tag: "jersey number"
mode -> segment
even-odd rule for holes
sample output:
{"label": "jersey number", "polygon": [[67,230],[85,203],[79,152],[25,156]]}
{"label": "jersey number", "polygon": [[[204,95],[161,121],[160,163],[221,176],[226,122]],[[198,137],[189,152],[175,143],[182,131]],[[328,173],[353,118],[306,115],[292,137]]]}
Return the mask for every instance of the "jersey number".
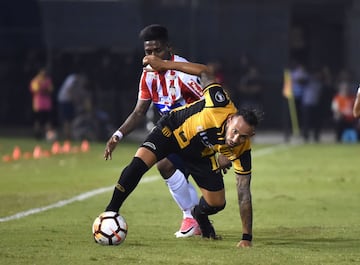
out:
{"label": "jersey number", "polygon": [[219,167],[217,162],[216,157],[215,155],[209,157],[210,159],[210,160],[212,168],[213,171],[217,170]]}

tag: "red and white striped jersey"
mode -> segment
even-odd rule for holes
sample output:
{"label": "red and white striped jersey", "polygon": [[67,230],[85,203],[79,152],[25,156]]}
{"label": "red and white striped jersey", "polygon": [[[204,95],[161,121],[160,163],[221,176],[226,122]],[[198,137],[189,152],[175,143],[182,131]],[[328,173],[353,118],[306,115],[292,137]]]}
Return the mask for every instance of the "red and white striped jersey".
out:
{"label": "red and white striped jersey", "polygon": [[[202,99],[203,94],[198,77],[184,73],[179,71],[169,70],[164,73],[152,72],[148,72],[144,70],[140,78],[138,99],[143,100],[152,100],[153,103],[157,108],[161,115],[166,113],[173,109],[195,101],[201,99]],[[173,55],[171,59],[172,61],[187,62],[187,60],[177,55]]]}

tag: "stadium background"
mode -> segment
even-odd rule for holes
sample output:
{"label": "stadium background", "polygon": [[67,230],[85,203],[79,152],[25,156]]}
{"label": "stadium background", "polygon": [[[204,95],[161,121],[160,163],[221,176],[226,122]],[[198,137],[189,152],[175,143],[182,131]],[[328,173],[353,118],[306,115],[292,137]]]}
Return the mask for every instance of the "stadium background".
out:
{"label": "stadium background", "polygon": [[[0,128],[19,126],[31,126],[31,98],[28,88],[29,81],[35,74],[40,65],[45,64],[51,67],[55,88],[57,90],[68,72],[70,64],[77,63],[83,66],[93,84],[92,91],[99,107],[109,113],[114,123],[118,125],[128,114],[136,100],[137,86],[143,53],[141,44],[138,39],[138,31],[147,24],[160,23],[168,27],[172,41],[180,54],[191,60],[199,62],[220,61],[224,67],[228,84],[230,88],[237,77],[236,67],[242,54],[246,53],[254,61],[261,71],[266,84],[264,92],[266,118],[261,128],[280,130],[282,125],[281,116],[285,102],[281,94],[283,71],[293,53],[299,53],[305,62],[314,66],[329,65],[334,72],[344,67],[351,69],[358,80],[360,76],[360,33],[360,1],[344,0],[197,0],[91,0],[22,0],[0,2]],[[296,27],[302,27],[306,46],[296,51],[292,45],[291,31]],[[107,70],[99,68],[105,58],[111,58],[114,67]],[[328,122],[325,126],[331,126],[331,117],[327,116],[323,119]]]}

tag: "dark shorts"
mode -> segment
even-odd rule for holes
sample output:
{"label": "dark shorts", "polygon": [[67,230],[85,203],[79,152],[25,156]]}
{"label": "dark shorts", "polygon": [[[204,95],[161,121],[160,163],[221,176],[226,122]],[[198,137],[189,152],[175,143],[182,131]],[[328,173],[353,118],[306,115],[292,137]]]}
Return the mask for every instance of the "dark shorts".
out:
{"label": "dark shorts", "polygon": [[41,125],[46,125],[47,123],[51,123],[51,111],[38,111],[40,112],[35,112],[33,113],[34,117],[34,120],[40,124]]}
{"label": "dark shorts", "polygon": [[168,156],[175,153],[179,153],[180,150],[174,137],[172,136],[166,137],[168,136],[163,135],[162,131],[158,127],[154,127],[150,134],[148,135],[146,139],[141,145],[141,146],[146,148],[153,152],[156,156],[157,157],[157,161],[159,161]]}
{"label": "dark shorts", "polygon": [[182,158],[177,154],[171,154],[167,156],[167,159],[173,164],[176,169],[179,169],[185,176],[187,180],[189,176],[189,172],[185,165],[185,164]]}
{"label": "dark shorts", "polygon": [[224,187],[223,175],[222,175],[221,171],[216,171],[212,170],[212,159],[215,157],[202,157],[204,158],[194,160],[194,159],[184,159],[185,166],[192,176],[197,185],[201,188],[203,188],[209,191],[218,191],[223,189]]}
{"label": "dark shorts", "polygon": [[75,113],[74,107],[72,103],[68,102],[64,103],[59,103],[58,105],[59,117],[62,122],[67,121],[72,121],[74,117]]}
{"label": "dark shorts", "polygon": [[180,165],[180,160],[183,165],[184,170],[191,174],[193,178],[199,187],[203,188],[210,191],[218,191],[224,188],[224,185],[222,173],[212,170],[212,166],[214,161],[214,156],[208,157],[196,157],[192,154],[188,154],[179,148],[175,138],[171,135],[167,137],[162,133],[161,128],[155,127],[152,131],[148,136],[141,146],[146,148],[153,152],[156,156],[158,161],[166,157],[171,157],[170,161],[174,164],[176,168]]}

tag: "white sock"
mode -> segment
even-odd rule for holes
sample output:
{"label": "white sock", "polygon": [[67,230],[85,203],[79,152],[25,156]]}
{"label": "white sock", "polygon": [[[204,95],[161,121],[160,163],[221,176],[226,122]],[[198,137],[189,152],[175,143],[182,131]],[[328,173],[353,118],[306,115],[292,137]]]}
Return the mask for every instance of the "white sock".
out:
{"label": "white sock", "polygon": [[[198,204],[199,203],[199,199],[196,188],[194,186],[189,180],[187,183],[187,184],[191,199],[192,203],[192,207]],[[188,217],[193,218],[192,214],[191,213],[191,209],[187,211],[186,210],[186,214],[184,210],[184,218]]]}
{"label": "white sock", "polygon": [[[177,204],[183,212],[183,218],[190,217],[192,217],[191,212],[191,208],[197,204],[198,200],[196,191],[192,184],[189,185],[184,175],[180,170],[176,170],[173,175],[169,178],[165,180],[169,188],[171,194]],[[196,195],[196,203],[194,203],[194,198]]]}

